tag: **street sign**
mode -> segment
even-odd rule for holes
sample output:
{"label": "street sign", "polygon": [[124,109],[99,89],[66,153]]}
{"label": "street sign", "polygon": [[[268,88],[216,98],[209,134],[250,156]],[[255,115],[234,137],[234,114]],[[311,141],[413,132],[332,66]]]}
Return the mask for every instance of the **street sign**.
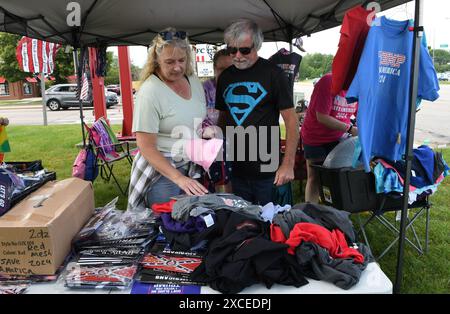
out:
{"label": "street sign", "polygon": [[198,77],[213,77],[214,75],[213,62],[197,62],[197,73]]}
{"label": "street sign", "polygon": [[199,44],[195,46],[196,48],[196,61],[199,62],[208,62],[212,61],[215,51],[215,46],[207,44]]}

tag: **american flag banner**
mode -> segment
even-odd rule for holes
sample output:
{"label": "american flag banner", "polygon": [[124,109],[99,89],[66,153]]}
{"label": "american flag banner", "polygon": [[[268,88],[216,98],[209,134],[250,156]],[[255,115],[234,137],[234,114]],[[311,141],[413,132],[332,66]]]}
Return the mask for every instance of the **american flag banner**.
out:
{"label": "american flag banner", "polygon": [[89,83],[86,74],[84,74],[83,77],[82,86],[79,98],[80,100],[84,100],[88,99],[89,91]]}
{"label": "american flag banner", "polygon": [[42,72],[45,74],[51,74],[54,69],[54,63],[56,54],[61,45],[47,42],[36,39],[34,39],[23,36],[19,42],[16,49],[16,57],[18,61],[20,69],[25,72],[38,73]]}
{"label": "american flag banner", "polygon": [[78,66],[77,83],[76,98],[79,100],[90,100],[92,97],[91,83],[91,79],[89,65],[88,48],[82,48],[80,54],[80,61]]}

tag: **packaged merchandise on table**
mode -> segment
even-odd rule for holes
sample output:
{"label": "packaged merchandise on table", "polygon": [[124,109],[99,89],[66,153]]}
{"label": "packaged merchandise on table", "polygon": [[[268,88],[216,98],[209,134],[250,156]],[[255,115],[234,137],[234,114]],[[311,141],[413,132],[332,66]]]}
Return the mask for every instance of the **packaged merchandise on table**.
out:
{"label": "packaged merchandise on table", "polygon": [[67,271],[65,278],[65,286],[69,288],[87,289],[92,288],[117,288],[122,289],[128,287],[132,281],[137,270],[140,261],[157,234],[158,230],[155,218],[148,214],[145,220],[137,220],[126,213],[115,208],[117,198],[95,212],[95,213],[73,241],[74,250],[77,255]]}
{"label": "packaged merchandise on table", "polygon": [[104,248],[93,248],[81,250],[79,253],[77,263],[81,265],[106,265],[110,264],[115,265],[122,265],[137,264],[143,253],[143,249],[140,247],[108,247]]}
{"label": "packaged merchandise on table", "polygon": [[147,253],[144,257],[140,263],[143,269],[148,270],[152,270],[156,272],[167,273],[178,273],[189,274],[193,272],[201,263],[203,259],[196,257],[191,257],[179,256],[164,254],[159,254]]}
{"label": "packaged merchandise on table", "polygon": [[112,288],[123,289],[128,287],[131,283],[136,272],[137,266],[88,267],[75,265],[67,272],[65,283],[66,287],[73,288]]}
{"label": "packaged merchandise on table", "polygon": [[29,283],[9,282],[0,282],[0,295],[5,294],[3,295],[12,294],[20,294],[24,293],[29,286],[30,285]]}
{"label": "packaged merchandise on table", "polygon": [[48,171],[44,169],[40,160],[29,162],[16,162],[0,163],[0,188],[5,192],[0,195],[0,216],[6,213],[18,203],[31,193],[35,191],[47,182],[52,180],[56,180],[56,173]]}
{"label": "packaged merchandise on table", "polygon": [[200,286],[192,285],[164,284],[157,284],[150,283],[148,284],[135,281],[132,287],[131,294],[200,294],[201,288]]}
{"label": "packaged merchandise on table", "polygon": [[[96,212],[89,221],[75,238],[73,242],[74,249],[78,252],[84,250],[89,249],[135,247],[146,247],[154,237],[157,229],[156,224],[156,219],[149,214],[145,220],[135,220],[126,212],[118,211],[115,206],[118,198],[112,201],[102,208],[96,210]],[[110,253],[117,257],[117,252],[110,251]]]}
{"label": "packaged merchandise on table", "polygon": [[145,271],[139,272],[136,276],[136,281],[143,283],[155,283],[168,284],[191,285],[203,286],[207,284],[192,280],[189,275],[183,274],[157,274]]}

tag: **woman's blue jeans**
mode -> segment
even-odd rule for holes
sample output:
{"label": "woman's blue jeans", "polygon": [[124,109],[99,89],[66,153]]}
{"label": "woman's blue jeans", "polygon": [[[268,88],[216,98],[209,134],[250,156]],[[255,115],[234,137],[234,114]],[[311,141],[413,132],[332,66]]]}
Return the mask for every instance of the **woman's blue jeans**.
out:
{"label": "woman's blue jeans", "polygon": [[[150,188],[147,192],[145,198],[146,207],[150,208],[155,203],[162,203],[170,201],[170,198],[184,193],[177,185],[167,178],[162,175]],[[188,174],[186,168],[179,168],[178,171],[184,175]]]}

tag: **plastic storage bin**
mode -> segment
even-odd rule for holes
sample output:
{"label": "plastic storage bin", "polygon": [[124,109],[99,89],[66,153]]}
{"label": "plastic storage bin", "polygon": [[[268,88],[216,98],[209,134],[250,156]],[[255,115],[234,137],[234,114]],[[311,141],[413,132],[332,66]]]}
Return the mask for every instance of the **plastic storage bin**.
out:
{"label": "plastic storage bin", "polygon": [[[11,208],[22,200],[27,196],[38,189],[46,183],[50,181],[56,180],[56,173],[52,171],[45,171],[45,173],[40,181],[39,181],[34,184],[27,187],[19,193],[13,196],[7,195],[1,195],[0,200],[0,216],[1,216],[11,209]],[[24,162],[7,162],[6,165],[14,167],[14,172],[18,173],[22,173],[39,171],[44,169],[40,160]],[[0,182],[0,192],[6,193],[5,185],[7,185],[7,182]]]}
{"label": "plastic storage bin", "polygon": [[354,212],[371,211],[379,209],[388,210],[401,209],[402,205],[402,197],[395,198],[391,196],[386,196],[383,194],[377,194],[375,188],[375,179],[373,173],[366,173],[364,169],[346,168],[326,168],[322,166],[315,165],[314,167],[318,173],[320,185],[320,195],[323,202],[338,209],[350,212]]}

